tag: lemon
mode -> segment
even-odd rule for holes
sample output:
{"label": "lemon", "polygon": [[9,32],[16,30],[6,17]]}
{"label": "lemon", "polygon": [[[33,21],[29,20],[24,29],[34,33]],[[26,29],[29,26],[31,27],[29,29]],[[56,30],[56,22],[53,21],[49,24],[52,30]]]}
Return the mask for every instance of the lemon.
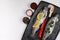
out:
{"label": "lemon", "polygon": [[39,27],[40,23],[39,19],[38,21],[37,19],[33,26],[33,28],[35,28]]}
{"label": "lemon", "polygon": [[37,19],[40,20],[41,20],[41,19],[43,16],[44,15],[43,12],[39,12],[37,16]]}

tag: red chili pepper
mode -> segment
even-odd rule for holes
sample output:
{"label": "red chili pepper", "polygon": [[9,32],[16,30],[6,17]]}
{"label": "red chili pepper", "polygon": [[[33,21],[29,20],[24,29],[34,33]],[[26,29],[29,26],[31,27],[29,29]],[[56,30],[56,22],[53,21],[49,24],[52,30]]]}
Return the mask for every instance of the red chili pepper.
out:
{"label": "red chili pepper", "polygon": [[43,33],[46,23],[48,19],[47,17],[42,24],[39,31],[38,32],[38,38],[42,38]]}

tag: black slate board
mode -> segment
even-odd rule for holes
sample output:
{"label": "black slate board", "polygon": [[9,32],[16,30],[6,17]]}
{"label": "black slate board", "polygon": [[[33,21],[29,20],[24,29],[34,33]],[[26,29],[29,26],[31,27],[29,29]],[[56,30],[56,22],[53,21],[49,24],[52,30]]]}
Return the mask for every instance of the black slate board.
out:
{"label": "black slate board", "polygon": [[[52,4],[44,1],[41,1],[38,6],[37,9],[34,11],[34,14],[32,16],[29,23],[27,26],[26,29],[23,35],[22,40],[41,40],[37,38],[37,36],[34,37],[34,38],[30,37],[32,31],[32,26],[34,22],[35,17],[36,17],[37,14],[41,9],[42,8],[49,5],[49,4],[53,5],[55,8],[53,16],[56,13],[58,13],[60,15],[60,8]],[[55,29],[54,29],[53,33],[51,34],[51,36],[49,36],[46,40],[55,40],[56,37],[57,37],[58,33],[60,31],[60,23],[59,22],[58,23],[56,23]],[[56,33],[56,35],[54,36],[54,33]],[[60,17],[59,17],[59,20],[60,20]],[[52,35],[53,34],[53,35]]]}

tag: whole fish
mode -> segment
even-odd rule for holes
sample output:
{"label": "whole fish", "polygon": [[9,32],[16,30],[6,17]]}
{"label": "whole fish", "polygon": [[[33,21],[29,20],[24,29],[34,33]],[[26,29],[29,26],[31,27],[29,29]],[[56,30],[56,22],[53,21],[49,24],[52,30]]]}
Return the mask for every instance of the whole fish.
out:
{"label": "whole fish", "polygon": [[[58,22],[58,15],[54,16],[56,17],[51,18],[49,22],[47,24],[45,29],[44,34],[42,39],[45,40],[46,40],[46,39],[52,32],[54,28],[56,22]],[[48,30],[46,29],[49,28]]]}
{"label": "whole fish", "polygon": [[38,14],[36,18],[36,20],[33,26],[32,25],[33,29],[32,32],[32,36],[34,36],[36,32],[39,28],[39,27],[43,22],[47,15],[48,8],[46,6],[43,11],[38,13]]}

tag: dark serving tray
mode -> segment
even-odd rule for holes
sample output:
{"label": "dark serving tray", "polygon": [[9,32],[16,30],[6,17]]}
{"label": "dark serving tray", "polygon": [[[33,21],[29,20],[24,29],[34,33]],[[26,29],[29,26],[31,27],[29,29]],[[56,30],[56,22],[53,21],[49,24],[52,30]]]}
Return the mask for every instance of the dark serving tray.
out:
{"label": "dark serving tray", "polygon": [[[37,38],[39,37],[35,36],[34,38],[30,37],[32,30],[32,26],[34,22],[34,20],[37,14],[41,9],[42,8],[49,5],[50,4],[54,6],[55,7],[53,15],[57,13],[60,15],[60,8],[50,3],[43,1],[41,1],[38,6],[36,10],[35,10],[33,15],[32,16],[28,25],[27,26],[22,38],[22,40],[41,40]],[[55,24],[57,25],[55,26],[53,31],[52,34],[45,40],[55,40],[60,30],[60,16],[59,18],[59,22]]]}

